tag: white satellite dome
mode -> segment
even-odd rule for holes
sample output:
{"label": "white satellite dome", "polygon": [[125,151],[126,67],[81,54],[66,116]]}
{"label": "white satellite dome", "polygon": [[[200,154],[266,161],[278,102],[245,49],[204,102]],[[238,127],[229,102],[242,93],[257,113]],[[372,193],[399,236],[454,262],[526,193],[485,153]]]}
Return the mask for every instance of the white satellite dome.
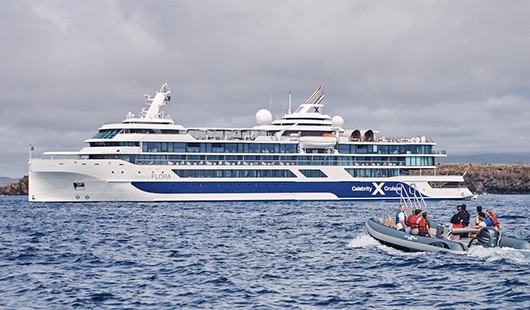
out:
{"label": "white satellite dome", "polygon": [[257,124],[262,126],[270,124],[272,120],[272,115],[270,111],[266,109],[262,109],[258,111],[255,116]]}
{"label": "white satellite dome", "polygon": [[344,119],[340,116],[334,116],[332,119],[332,123],[333,127],[335,127],[342,128],[344,124]]}

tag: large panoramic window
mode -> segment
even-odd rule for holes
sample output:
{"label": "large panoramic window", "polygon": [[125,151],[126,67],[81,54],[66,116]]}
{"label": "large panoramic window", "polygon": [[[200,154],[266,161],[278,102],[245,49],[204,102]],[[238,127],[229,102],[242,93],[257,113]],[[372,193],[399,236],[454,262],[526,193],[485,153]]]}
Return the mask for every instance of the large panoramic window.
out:
{"label": "large panoramic window", "polygon": [[289,170],[255,169],[230,169],[226,170],[212,169],[194,169],[190,170],[180,169],[176,169],[172,170],[181,178],[295,178],[294,173]]}
{"label": "large panoramic window", "polygon": [[[143,142],[142,152],[174,152],[203,153],[297,153],[297,143],[292,143],[287,144],[283,143],[239,143],[231,142],[227,143],[219,142]],[[101,134],[101,138],[110,136],[117,133],[108,133]]]}
{"label": "large panoramic window", "polygon": [[325,178],[328,176],[320,170],[318,169],[301,169],[299,170],[305,177],[312,178]]}
{"label": "large panoramic window", "polygon": [[399,174],[399,170],[397,169],[388,169],[366,168],[346,168],[345,170],[351,175],[354,177],[361,177],[359,178],[366,177],[366,178],[373,177],[389,177],[398,176]]}
{"label": "large panoramic window", "polygon": [[108,130],[101,130],[92,138],[97,139],[110,139],[117,135],[121,130],[122,129],[112,129]]}
{"label": "large panoramic window", "polygon": [[406,163],[404,164],[411,166],[433,166],[434,164],[434,158],[432,157],[421,156],[417,157],[409,156],[410,157],[406,157]]}

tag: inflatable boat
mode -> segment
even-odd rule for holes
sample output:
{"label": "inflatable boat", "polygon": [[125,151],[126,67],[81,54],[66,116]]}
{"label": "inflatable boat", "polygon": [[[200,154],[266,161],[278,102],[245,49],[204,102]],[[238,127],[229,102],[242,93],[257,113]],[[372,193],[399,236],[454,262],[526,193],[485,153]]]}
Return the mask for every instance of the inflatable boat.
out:
{"label": "inflatable boat", "polygon": [[[374,218],[366,220],[366,228],[370,236],[382,243],[391,247],[406,251],[415,252],[419,251],[438,252],[442,251],[454,253],[466,253],[470,247],[478,245],[485,247],[508,247],[518,249],[526,249],[530,250],[530,243],[524,240],[503,236],[500,231],[492,227],[485,227],[481,229],[469,228],[462,228],[451,230],[446,226],[439,225],[435,228],[431,228],[431,233],[435,238],[414,235],[406,232],[398,230],[393,227],[393,221],[389,219],[381,219]],[[458,240],[451,240],[450,236],[463,233],[470,233],[476,236],[472,238],[465,238]]]}

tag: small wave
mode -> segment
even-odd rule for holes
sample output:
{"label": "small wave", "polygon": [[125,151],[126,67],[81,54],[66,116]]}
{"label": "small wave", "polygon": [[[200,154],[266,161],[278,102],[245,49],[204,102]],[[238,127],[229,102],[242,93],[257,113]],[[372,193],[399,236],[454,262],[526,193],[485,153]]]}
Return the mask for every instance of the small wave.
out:
{"label": "small wave", "polygon": [[515,278],[511,278],[509,279],[505,279],[501,282],[499,284],[500,287],[514,287],[529,286],[529,284],[520,280],[520,279]]}
{"label": "small wave", "polygon": [[93,302],[98,303],[103,302],[107,300],[115,298],[114,297],[114,295],[110,293],[94,293],[90,298]]}

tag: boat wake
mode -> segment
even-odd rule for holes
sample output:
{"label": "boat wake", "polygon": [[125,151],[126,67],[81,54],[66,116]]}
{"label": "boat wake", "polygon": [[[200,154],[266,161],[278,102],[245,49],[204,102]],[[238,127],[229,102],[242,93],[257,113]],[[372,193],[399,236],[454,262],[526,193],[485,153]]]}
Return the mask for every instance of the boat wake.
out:
{"label": "boat wake", "polygon": [[523,249],[503,248],[485,248],[481,246],[477,246],[469,248],[468,255],[472,257],[476,257],[491,263],[506,263],[520,265],[525,265],[530,266],[530,250]]}
{"label": "boat wake", "polygon": [[380,243],[369,235],[367,234],[363,234],[359,235],[348,243],[348,247],[352,248],[356,248],[375,247],[381,244]]}
{"label": "boat wake", "polygon": [[360,234],[348,243],[348,248],[361,248],[374,249],[382,251],[394,256],[412,256],[425,255],[425,252],[405,252],[391,247],[386,245],[382,244],[373,238],[368,234]]}

